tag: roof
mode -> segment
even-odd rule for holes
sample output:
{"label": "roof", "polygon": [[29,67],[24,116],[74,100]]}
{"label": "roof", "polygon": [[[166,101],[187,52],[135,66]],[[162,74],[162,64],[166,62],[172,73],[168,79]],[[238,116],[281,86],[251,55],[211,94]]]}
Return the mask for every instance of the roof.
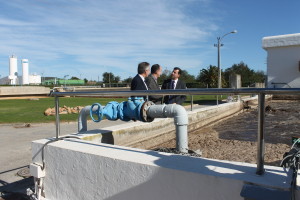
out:
{"label": "roof", "polygon": [[288,34],[284,35],[272,36],[264,37],[262,40],[262,47],[265,49],[276,47],[280,47],[295,46],[300,46],[300,33],[296,33],[294,34]]}

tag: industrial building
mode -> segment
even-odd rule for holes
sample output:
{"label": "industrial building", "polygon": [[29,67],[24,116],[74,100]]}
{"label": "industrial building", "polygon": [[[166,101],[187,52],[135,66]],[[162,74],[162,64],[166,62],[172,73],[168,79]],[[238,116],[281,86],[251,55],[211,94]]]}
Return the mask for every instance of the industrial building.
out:
{"label": "industrial building", "polygon": [[41,76],[36,74],[29,74],[29,63],[28,59],[23,59],[21,60],[22,68],[22,76],[19,75],[18,70],[18,60],[16,56],[14,55],[13,55],[9,57],[9,75],[4,77],[0,79],[0,84],[3,85],[40,85],[41,83]]}

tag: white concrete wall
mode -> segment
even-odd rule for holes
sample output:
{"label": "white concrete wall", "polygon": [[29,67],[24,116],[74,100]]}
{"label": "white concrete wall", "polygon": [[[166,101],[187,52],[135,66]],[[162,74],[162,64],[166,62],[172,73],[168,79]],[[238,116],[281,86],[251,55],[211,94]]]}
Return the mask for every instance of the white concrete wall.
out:
{"label": "white concrete wall", "polygon": [[[269,88],[273,88],[275,86],[277,88],[300,88],[300,70],[299,66],[300,58],[300,33],[294,34],[277,36],[267,37],[263,38],[263,47],[267,52],[267,64],[268,86]],[[285,83],[287,84],[271,84],[273,83]]]}
{"label": "white concrete wall", "polygon": [[[247,183],[286,190],[290,187],[290,179],[282,168],[276,167],[266,166],[266,172],[262,177],[255,174],[256,166],[252,164],[241,163],[183,156],[138,149],[116,146],[105,144],[100,144],[74,139],[68,139],[65,141],[59,141],[49,144],[45,148],[45,171],[46,175],[44,179],[45,198],[51,200],[63,200],[68,199],[77,200],[92,200],[96,199],[117,200],[151,200],[155,199],[162,200],[197,200],[201,199],[206,200],[242,200],[240,193],[244,184]],[[32,148],[33,162],[41,164],[41,148],[48,140],[33,141]]]}

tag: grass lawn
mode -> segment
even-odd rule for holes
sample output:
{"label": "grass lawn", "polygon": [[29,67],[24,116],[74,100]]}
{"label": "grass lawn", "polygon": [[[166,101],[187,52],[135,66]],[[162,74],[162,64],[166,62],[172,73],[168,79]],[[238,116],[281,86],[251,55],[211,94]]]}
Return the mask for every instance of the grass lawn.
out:
{"label": "grass lawn", "polygon": [[[36,123],[55,122],[55,116],[45,116],[44,112],[47,108],[55,106],[55,102],[53,96],[48,98],[41,98],[38,100],[18,99],[0,100],[0,123]],[[99,98],[67,97],[59,98],[60,102],[60,107],[65,105],[69,107],[82,106],[92,105],[94,103],[99,103],[102,105],[106,105],[108,102],[113,101],[121,102],[127,100],[127,98]],[[195,104],[204,104],[210,101],[216,101],[216,95],[195,95],[193,98]],[[65,122],[72,121],[76,121],[78,117],[78,114],[65,114],[60,116],[60,120]],[[190,105],[190,101],[191,97],[187,95],[187,99],[183,105]],[[223,99],[227,97],[223,95]]]}
{"label": "grass lawn", "polygon": [[[55,116],[45,116],[44,112],[47,108],[52,107],[52,109],[55,105],[54,97],[47,98],[40,98],[39,100],[17,99],[4,100],[0,100],[0,123],[34,123],[55,122]],[[59,103],[61,107],[65,105],[69,107],[82,106],[92,105],[94,103],[100,103],[101,105],[105,105],[111,101],[116,101],[120,102],[126,100],[126,98],[85,98],[79,97],[73,98],[75,97],[65,97],[63,98],[59,98]],[[64,114],[60,116],[60,121],[76,121],[78,117],[78,114]]]}

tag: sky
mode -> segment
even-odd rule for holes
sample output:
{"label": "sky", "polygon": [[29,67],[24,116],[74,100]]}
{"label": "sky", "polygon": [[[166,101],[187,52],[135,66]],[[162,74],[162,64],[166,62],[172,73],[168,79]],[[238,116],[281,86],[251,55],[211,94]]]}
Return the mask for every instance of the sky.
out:
{"label": "sky", "polygon": [[66,75],[101,81],[103,72],[111,72],[122,79],[136,76],[138,63],[146,61],[151,64],[159,64],[165,69],[172,70],[174,66],[187,70],[190,74],[197,76],[202,68],[206,68],[210,65],[217,65],[217,48],[213,45],[217,43],[217,37],[221,37],[227,33],[237,29],[237,34],[229,34],[222,39],[221,58],[221,66],[223,70],[241,62],[246,63],[251,69],[266,71],[266,51],[262,49],[262,38],[268,36],[300,33],[299,0],[253,0],[249,1],[237,0],[99,0],[12,0],[0,2],[0,73],[1,77],[7,76],[9,72],[9,57],[13,54],[18,57],[18,73],[22,75],[21,59],[29,59],[29,73],[62,78]]}

